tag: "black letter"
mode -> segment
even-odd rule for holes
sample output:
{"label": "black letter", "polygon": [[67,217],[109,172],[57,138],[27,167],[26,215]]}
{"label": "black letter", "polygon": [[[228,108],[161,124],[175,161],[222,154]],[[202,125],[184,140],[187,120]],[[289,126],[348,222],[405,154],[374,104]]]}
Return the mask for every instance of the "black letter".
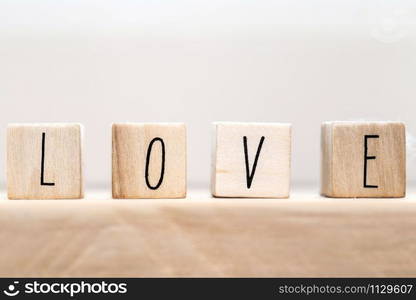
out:
{"label": "black letter", "polygon": [[45,151],[45,134],[43,131],[42,136],[42,145],[41,162],[41,178],[40,182],[41,186],[53,186],[56,184],[54,183],[50,183],[44,182],[44,169]]}
{"label": "black letter", "polygon": [[248,157],[247,142],[247,138],[245,135],[243,138],[244,148],[245,160],[246,172],[246,176],[247,188],[250,189],[252,183],[256,168],[259,155],[265,138],[266,137],[262,136],[256,153],[252,171],[250,174]]}
{"label": "black letter", "polygon": [[[145,174],[146,184],[150,189],[155,190],[159,188],[162,183],[164,175],[165,163],[165,147],[164,142],[161,138],[157,137],[150,142],[150,143],[148,147],[146,159],[146,163]],[[157,141],[161,142],[162,152],[162,157],[161,172],[159,180],[156,186],[151,186],[149,182],[149,170],[150,157],[153,144],[153,143]]]}
{"label": "black letter", "polygon": [[367,185],[367,161],[376,159],[376,156],[367,156],[368,150],[368,148],[367,143],[369,138],[379,138],[379,135],[365,135],[364,138],[364,188],[378,188],[378,186],[376,185]]}

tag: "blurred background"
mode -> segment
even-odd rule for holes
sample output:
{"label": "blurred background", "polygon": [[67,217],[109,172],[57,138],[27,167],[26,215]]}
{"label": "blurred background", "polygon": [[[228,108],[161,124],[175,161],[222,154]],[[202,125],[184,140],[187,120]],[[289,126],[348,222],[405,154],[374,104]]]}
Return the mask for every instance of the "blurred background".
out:
{"label": "blurred background", "polygon": [[5,127],[9,122],[79,122],[85,124],[85,176],[87,187],[110,187],[111,161],[111,123],[125,121],[140,122],[185,121],[188,126],[188,179],[191,186],[210,187],[211,121],[258,121],[289,122],[293,124],[293,146],[292,168],[293,189],[304,183],[319,186],[320,122],[330,120],[398,120],[406,122],[408,131],[408,182],[416,182],[415,139],[416,125],[416,1],[396,0],[263,0],[212,0],[208,1],[168,0],[151,1],[79,0],[64,1],[38,0],[0,0],[0,6],[0,164],[2,188],[5,180]]}

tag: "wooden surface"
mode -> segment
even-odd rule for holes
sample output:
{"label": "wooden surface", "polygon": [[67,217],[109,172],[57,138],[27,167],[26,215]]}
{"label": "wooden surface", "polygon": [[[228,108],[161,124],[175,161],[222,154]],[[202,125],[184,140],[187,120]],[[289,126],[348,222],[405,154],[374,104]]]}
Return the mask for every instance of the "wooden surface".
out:
{"label": "wooden surface", "polygon": [[289,199],[225,199],[211,198],[207,192],[191,191],[187,199],[155,200],[109,200],[110,195],[90,194],[83,200],[37,201],[20,201],[0,200],[0,276],[41,276],[45,277],[94,276],[174,277],[179,276],[211,276],[215,277],[234,276],[246,277],[295,276],[339,276],[358,276],[362,277],[385,276],[416,276],[416,196],[414,192],[406,198],[397,199],[340,199],[322,198],[315,192],[293,193]]}
{"label": "wooden surface", "polygon": [[[332,197],[404,197],[406,190],[406,156],[405,125],[400,122],[327,122],[322,125],[321,142],[322,146],[321,189],[322,194]],[[364,151],[367,143],[367,153]]]}
{"label": "wooden surface", "polygon": [[285,198],[289,197],[290,183],[291,149],[291,125],[284,123],[251,123],[229,122],[214,123],[214,131],[212,163],[212,195],[219,197],[256,197]]}
{"label": "wooden surface", "polygon": [[186,197],[187,181],[186,172],[186,126],[182,123],[119,123],[113,124],[112,131],[112,182],[113,198],[182,198]]}
{"label": "wooden surface", "polygon": [[[72,123],[49,123],[41,124],[12,124],[8,126],[7,133],[7,181],[8,197],[11,199],[77,199],[83,197],[82,154],[82,131],[81,125]],[[41,179],[42,175],[42,166],[43,164],[43,180]],[[42,163],[42,155],[44,159]]]}

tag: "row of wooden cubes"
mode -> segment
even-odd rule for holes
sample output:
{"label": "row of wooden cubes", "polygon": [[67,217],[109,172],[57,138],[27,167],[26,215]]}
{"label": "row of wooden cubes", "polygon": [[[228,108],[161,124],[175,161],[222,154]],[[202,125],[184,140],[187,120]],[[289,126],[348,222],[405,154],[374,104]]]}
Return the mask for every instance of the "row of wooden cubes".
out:
{"label": "row of wooden cubes", "polygon": [[[399,122],[327,122],[322,125],[321,141],[322,145],[321,190],[323,195],[333,197],[404,197],[406,187],[405,160],[405,125]],[[259,197],[284,198],[289,196],[290,186],[291,144],[291,125],[279,123],[224,123],[214,123],[214,135],[212,165],[212,195],[218,197]],[[9,199],[60,199],[83,198],[82,151],[82,129],[80,124],[15,124],[8,126],[7,141],[7,186]],[[114,198],[182,198],[186,196],[186,125],[181,123],[117,123],[112,126],[112,190]]]}

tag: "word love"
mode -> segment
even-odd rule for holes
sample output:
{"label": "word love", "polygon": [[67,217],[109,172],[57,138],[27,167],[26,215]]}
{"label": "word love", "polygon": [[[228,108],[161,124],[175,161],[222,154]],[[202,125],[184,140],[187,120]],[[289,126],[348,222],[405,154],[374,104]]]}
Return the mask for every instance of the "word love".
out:
{"label": "word love", "polygon": [[[405,125],[399,122],[327,122],[322,124],[321,143],[322,147],[321,194],[330,197],[404,197],[406,188],[405,159]],[[214,134],[212,164],[212,196],[220,197],[287,198],[290,192],[291,138],[291,125],[279,123],[239,123],[223,122],[214,124]],[[7,127],[7,186],[9,199],[83,199],[82,138],[82,127],[78,124],[14,124]],[[113,198],[186,198],[186,126],[182,123],[118,123],[112,125],[112,188]]]}

